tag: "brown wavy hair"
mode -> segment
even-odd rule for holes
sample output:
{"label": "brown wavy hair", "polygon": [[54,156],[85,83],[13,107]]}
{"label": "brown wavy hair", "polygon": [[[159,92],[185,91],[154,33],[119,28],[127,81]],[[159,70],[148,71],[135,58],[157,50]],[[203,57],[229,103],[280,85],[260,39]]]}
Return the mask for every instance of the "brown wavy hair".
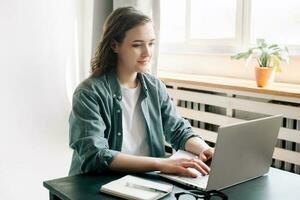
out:
{"label": "brown wavy hair", "polygon": [[108,17],[104,23],[102,35],[94,56],[91,61],[91,70],[92,76],[97,76],[109,71],[115,70],[117,63],[117,54],[113,51],[112,46],[114,42],[122,43],[125,37],[126,32],[131,29],[139,25],[144,24],[151,22],[151,19],[140,11],[132,7],[121,7],[112,12]]}

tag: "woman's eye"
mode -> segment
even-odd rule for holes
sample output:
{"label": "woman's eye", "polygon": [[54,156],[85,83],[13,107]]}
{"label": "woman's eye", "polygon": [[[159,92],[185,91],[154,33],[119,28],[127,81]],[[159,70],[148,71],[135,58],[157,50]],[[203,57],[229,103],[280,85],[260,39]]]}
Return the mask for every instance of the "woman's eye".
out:
{"label": "woman's eye", "polygon": [[[142,44],[133,44],[132,47],[142,47],[144,45]],[[149,43],[148,46],[150,46],[150,47],[155,45],[153,44],[155,43]]]}
{"label": "woman's eye", "polygon": [[131,46],[135,47],[139,47],[143,45],[138,44],[134,44]]}

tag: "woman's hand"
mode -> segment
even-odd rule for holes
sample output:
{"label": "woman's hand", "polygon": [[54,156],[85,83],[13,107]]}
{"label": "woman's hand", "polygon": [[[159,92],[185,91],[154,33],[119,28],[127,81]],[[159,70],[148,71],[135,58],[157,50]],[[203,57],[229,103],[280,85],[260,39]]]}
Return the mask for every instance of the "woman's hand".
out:
{"label": "woman's hand", "polygon": [[214,148],[209,147],[209,148],[203,151],[199,154],[199,157],[201,161],[205,162],[211,159],[212,159],[212,158],[214,154]]}
{"label": "woman's hand", "polygon": [[210,147],[204,140],[198,137],[193,137],[189,139],[188,139],[185,145],[185,150],[187,151],[195,154],[198,155],[199,159],[204,162],[206,162],[210,160],[213,157],[214,153],[214,148]]}
{"label": "woman's hand", "polygon": [[157,170],[158,170],[164,173],[170,174],[174,174],[182,176],[193,177],[197,177],[197,174],[188,168],[193,168],[200,172],[201,174],[206,175],[208,174],[210,169],[204,162],[197,158],[191,159],[183,159],[185,158],[178,159],[162,158],[157,160]]}

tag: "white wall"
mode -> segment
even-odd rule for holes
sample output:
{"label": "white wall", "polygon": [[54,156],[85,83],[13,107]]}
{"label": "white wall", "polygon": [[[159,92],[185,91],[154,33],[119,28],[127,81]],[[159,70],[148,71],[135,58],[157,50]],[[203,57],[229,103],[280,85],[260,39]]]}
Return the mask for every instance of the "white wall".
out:
{"label": "white wall", "polygon": [[68,146],[68,117],[70,109],[70,103],[68,99],[76,82],[75,72],[78,68],[76,54],[78,50],[76,41],[78,24],[77,17],[78,1],[70,0],[0,0],[0,7],[0,127],[0,199],[49,199],[48,192],[42,185],[43,180],[67,176],[71,158],[71,152]]}
{"label": "white wall", "polygon": [[112,1],[102,0],[50,0],[0,0],[0,128],[0,199],[49,199],[48,191],[43,186],[42,181],[67,176],[71,159],[71,151],[68,145],[68,119],[71,108],[71,100],[73,91],[79,82],[89,75],[89,65],[95,43],[99,39],[104,20],[112,9]]}

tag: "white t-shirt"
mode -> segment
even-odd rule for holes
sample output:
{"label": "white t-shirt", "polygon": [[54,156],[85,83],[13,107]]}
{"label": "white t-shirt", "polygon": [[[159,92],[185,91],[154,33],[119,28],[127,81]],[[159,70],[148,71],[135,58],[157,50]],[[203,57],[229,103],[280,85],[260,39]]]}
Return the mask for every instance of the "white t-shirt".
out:
{"label": "white t-shirt", "polygon": [[149,145],[147,142],[146,127],[145,120],[142,114],[141,103],[139,99],[141,88],[140,84],[135,88],[127,88],[121,85],[122,98],[121,102],[122,114],[123,138],[123,140],[121,152],[133,155],[146,156],[150,155]]}

